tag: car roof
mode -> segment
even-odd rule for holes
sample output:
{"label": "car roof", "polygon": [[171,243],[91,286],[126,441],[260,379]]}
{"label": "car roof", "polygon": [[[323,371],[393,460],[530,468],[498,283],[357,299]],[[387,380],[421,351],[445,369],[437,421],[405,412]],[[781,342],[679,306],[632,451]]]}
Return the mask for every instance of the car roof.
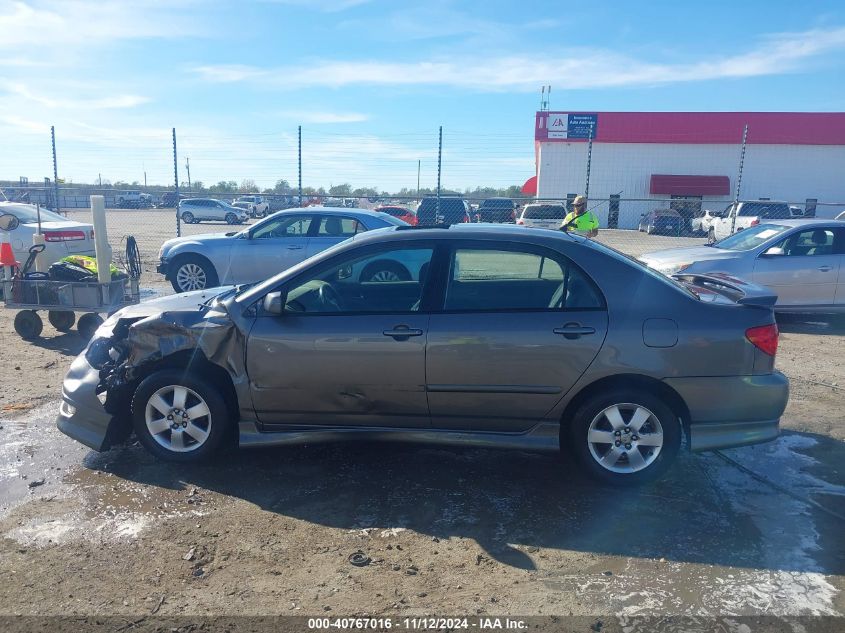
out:
{"label": "car roof", "polygon": [[776,224],[784,226],[793,227],[812,225],[823,223],[826,224],[831,224],[836,226],[845,227],[845,221],[832,219],[820,218],[796,218],[792,219],[788,219],[768,220],[760,224]]}
{"label": "car roof", "polygon": [[363,216],[382,219],[383,215],[375,211],[366,209],[329,207],[317,206],[311,206],[307,207],[299,207],[286,209],[273,213],[271,217],[290,214],[317,213],[322,215],[359,216]]}
{"label": "car roof", "polygon": [[461,224],[434,226],[396,226],[357,234],[352,239],[357,243],[363,243],[371,241],[380,241],[389,235],[389,240],[412,239],[495,239],[533,242],[544,241],[579,241],[590,242],[585,238],[569,233],[544,229],[532,228],[510,224],[480,223],[462,223]]}

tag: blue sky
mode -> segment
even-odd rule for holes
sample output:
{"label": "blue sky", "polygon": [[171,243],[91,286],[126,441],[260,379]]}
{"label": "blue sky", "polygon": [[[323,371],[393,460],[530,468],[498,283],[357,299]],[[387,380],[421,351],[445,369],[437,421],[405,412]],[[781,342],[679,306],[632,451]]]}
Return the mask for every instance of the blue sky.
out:
{"label": "blue sky", "polygon": [[444,128],[443,185],[454,188],[516,184],[533,174],[533,123],[541,84],[552,84],[552,110],[746,110],[845,111],[845,2],[718,2],[571,2],[326,0],[154,0],[150,1],[0,0],[0,180],[26,175],[33,181],[52,174],[49,125],[56,125],[60,176],[75,182],[124,179],[172,184],[170,128],[177,127],[181,179],[185,181],[184,158],[190,157],[192,178],[204,181],[253,179],[263,187],[281,178],[296,182],[296,129],[303,125],[303,184],[315,186],[349,183],[392,190],[416,185],[417,160],[422,162],[422,186],[435,184],[438,125]]}

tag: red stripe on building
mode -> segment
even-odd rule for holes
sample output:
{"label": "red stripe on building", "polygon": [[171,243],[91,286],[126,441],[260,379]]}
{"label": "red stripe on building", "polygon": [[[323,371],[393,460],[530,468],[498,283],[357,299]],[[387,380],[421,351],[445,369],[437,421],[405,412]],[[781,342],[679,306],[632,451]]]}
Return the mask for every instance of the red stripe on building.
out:
{"label": "red stripe on building", "polygon": [[650,194],[697,196],[711,196],[728,195],[730,191],[730,180],[728,176],[686,175],[667,175],[655,174],[650,176]]}
{"label": "red stripe on building", "polygon": [[593,142],[616,143],[716,144],[741,144],[744,126],[748,125],[748,144],[840,145],[845,145],[845,113],[759,112],[606,112],[592,113],[580,112],[536,112],[535,140],[541,142],[586,142],[586,138],[549,138],[548,118],[564,116],[568,114],[598,114]]}

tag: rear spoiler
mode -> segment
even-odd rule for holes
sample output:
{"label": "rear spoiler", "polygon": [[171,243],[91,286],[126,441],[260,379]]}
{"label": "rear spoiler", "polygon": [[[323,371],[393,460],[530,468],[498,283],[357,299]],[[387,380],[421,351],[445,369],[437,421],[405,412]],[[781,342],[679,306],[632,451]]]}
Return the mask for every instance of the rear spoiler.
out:
{"label": "rear spoiler", "polygon": [[718,273],[701,274],[693,273],[689,274],[679,273],[671,276],[676,280],[700,286],[727,296],[737,303],[743,305],[772,308],[777,300],[777,295],[767,288],[724,273]]}

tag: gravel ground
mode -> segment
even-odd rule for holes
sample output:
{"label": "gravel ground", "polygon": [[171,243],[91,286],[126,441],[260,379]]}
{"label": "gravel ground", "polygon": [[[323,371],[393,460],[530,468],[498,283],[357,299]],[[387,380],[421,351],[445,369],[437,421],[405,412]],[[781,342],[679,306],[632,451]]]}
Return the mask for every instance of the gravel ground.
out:
{"label": "gravel ground", "polygon": [[[119,616],[120,631],[151,616],[282,614],[287,615],[574,615],[572,630],[638,630],[624,624],[637,616],[725,617],[754,616],[841,616],[845,611],[845,546],[841,538],[845,524],[845,369],[845,331],[821,320],[784,319],[778,365],[793,381],[781,439],[765,445],[683,458],[664,480],[637,490],[612,490],[584,480],[570,465],[554,456],[520,452],[367,444],[308,446],[228,454],[213,466],[181,467],[157,463],[135,444],[97,455],[59,433],[54,425],[62,376],[83,344],[76,333],[58,334],[46,323],[43,338],[26,344],[12,332],[12,311],[0,311],[0,614]],[[129,219],[150,264],[168,231],[160,211],[121,211],[111,234],[117,240]],[[679,241],[604,230],[602,238],[635,254]],[[149,296],[169,292],[169,286],[148,269],[142,284]],[[759,620],[718,629],[728,631],[789,630]],[[370,561],[363,567],[351,565],[349,557],[360,550]],[[841,630],[845,623],[837,618],[810,622]],[[186,231],[231,230],[226,225],[202,225]]]}

